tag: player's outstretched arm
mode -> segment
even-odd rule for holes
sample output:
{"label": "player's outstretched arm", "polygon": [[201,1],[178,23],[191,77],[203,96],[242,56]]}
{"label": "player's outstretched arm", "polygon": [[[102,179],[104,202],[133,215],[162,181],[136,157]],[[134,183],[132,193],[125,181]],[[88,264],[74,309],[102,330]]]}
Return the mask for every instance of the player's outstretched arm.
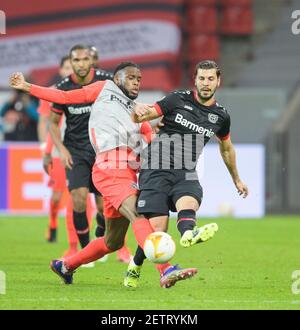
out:
{"label": "player's outstretched arm", "polygon": [[95,101],[97,97],[103,86],[102,86],[101,82],[96,82],[82,88],[68,91],[64,91],[53,88],[43,87],[32,84],[26,82],[24,77],[22,73],[18,72],[12,75],[10,79],[10,87],[27,92],[36,97],[43,100],[60,104],[72,104],[91,103]]}
{"label": "player's outstretched arm", "polygon": [[161,116],[158,113],[154,106],[149,105],[140,103],[136,103],[133,110],[132,115],[132,120],[136,123],[144,122],[145,121],[149,121],[157,118]]}
{"label": "player's outstretched arm", "polygon": [[221,154],[225,164],[239,193],[243,198],[247,197],[249,192],[247,186],[241,180],[239,176],[236,164],[236,155],[234,147],[231,141],[230,137],[229,136],[226,140],[222,140],[218,138],[219,145]]}

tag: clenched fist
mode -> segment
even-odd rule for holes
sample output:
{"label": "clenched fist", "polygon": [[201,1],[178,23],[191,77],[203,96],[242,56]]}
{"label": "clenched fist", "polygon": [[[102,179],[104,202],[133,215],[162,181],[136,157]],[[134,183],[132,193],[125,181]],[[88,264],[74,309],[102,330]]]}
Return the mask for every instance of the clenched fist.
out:
{"label": "clenched fist", "polygon": [[10,78],[10,86],[13,88],[24,91],[25,92],[29,92],[30,88],[30,84],[25,81],[24,75],[20,72],[15,72],[17,73],[12,74]]}

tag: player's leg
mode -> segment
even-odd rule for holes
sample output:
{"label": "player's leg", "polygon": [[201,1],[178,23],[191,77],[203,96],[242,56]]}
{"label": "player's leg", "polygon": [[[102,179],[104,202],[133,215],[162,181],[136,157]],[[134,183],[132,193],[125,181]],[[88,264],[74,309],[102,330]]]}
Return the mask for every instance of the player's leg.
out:
{"label": "player's leg", "polygon": [[53,191],[50,199],[49,212],[49,222],[48,226],[47,237],[46,238],[48,242],[56,242],[57,238],[58,217],[59,210],[60,206],[61,196],[62,198],[62,193],[58,191]]}
{"label": "player's leg", "polygon": [[65,172],[63,167],[59,158],[54,157],[52,160],[52,164],[49,168],[49,174],[50,178],[49,182],[49,186],[52,190],[52,194],[50,199],[49,212],[49,222],[47,234],[47,242],[55,242],[57,237],[58,217],[60,207],[60,203],[62,198],[63,193],[66,188]]}
{"label": "player's leg", "polygon": [[148,219],[138,214],[136,210],[137,195],[138,191],[136,187],[137,182],[136,171],[129,167],[125,168],[111,168],[108,162],[106,165],[105,161],[96,160],[92,174],[94,184],[98,191],[100,191],[104,197],[108,199],[114,208],[123,216],[131,222],[134,234],[137,241],[140,246],[143,246],[146,237],[153,231]]}
{"label": "player's leg", "polygon": [[180,244],[185,247],[188,247],[198,243],[206,241],[214,236],[218,229],[217,224],[213,223],[200,227],[196,227],[196,212],[199,208],[201,204],[203,193],[202,188],[197,180],[179,181],[176,185],[172,190],[172,199],[178,213],[177,223],[177,227],[182,237],[181,236]]}
{"label": "player's leg", "polygon": [[[141,273],[141,269],[143,264],[146,257],[142,248],[138,246],[135,253],[134,257],[130,260],[124,280],[124,286],[129,287],[137,287]],[[168,225],[168,216],[160,216],[154,217],[149,219],[151,225],[154,231],[167,231]],[[162,273],[171,265],[167,263],[162,265],[156,265],[158,270]]]}
{"label": "player's leg", "polygon": [[84,248],[89,242],[89,227],[88,220],[86,212],[86,202],[88,194],[89,193],[88,188],[84,187],[82,187],[71,190],[71,194],[73,206],[73,217],[74,225],[81,247]]}
{"label": "player's leg", "polygon": [[86,246],[89,242],[89,227],[88,220],[86,212],[87,202],[87,197],[89,192],[90,186],[91,174],[91,170],[89,162],[81,155],[70,149],[72,155],[73,161],[72,169],[66,169],[66,173],[68,181],[68,187],[71,194],[73,206],[73,216],[74,226],[76,230],[79,241],[82,248]]}
{"label": "player's leg", "polygon": [[95,232],[95,236],[98,237],[100,237],[104,236],[105,232],[105,219],[103,215],[103,199],[101,195],[96,195],[95,193],[95,200],[97,209],[96,220],[97,224]]}
{"label": "player's leg", "polygon": [[75,227],[74,228],[73,213],[73,206],[72,199],[70,194],[69,193],[67,198],[66,217],[66,225],[68,241],[69,245],[69,249],[64,253],[64,257],[68,257],[77,253],[78,242],[79,242]]}
{"label": "player's leg", "polygon": [[73,284],[73,274],[76,269],[82,265],[88,264],[102,257],[107,254],[115,251],[124,245],[124,238],[128,229],[129,221],[124,218],[111,218],[107,220],[106,225],[107,229],[104,237],[97,238],[89,243],[87,246],[74,255],[63,260],[53,260],[50,265],[51,269],[62,278],[65,284]]}

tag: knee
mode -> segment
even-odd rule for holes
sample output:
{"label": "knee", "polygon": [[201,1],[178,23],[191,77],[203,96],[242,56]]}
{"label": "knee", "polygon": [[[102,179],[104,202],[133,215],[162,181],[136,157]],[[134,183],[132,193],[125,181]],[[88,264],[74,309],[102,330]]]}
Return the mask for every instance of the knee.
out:
{"label": "knee", "polygon": [[77,212],[84,212],[86,209],[86,197],[79,193],[72,193],[73,209]]}
{"label": "knee", "polygon": [[123,247],[124,243],[124,239],[118,239],[118,240],[110,238],[111,237],[105,237],[105,241],[106,245],[111,251],[115,251],[118,250]]}
{"label": "knee", "polygon": [[154,231],[157,232],[167,232],[168,228],[168,224],[166,223],[156,223],[152,224],[151,222],[151,225]]}
{"label": "knee", "polygon": [[120,207],[119,212],[131,222],[133,222],[139,215],[136,210],[135,207],[130,206],[125,204]]}
{"label": "knee", "polygon": [[53,203],[55,207],[58,207],[60,203],[60,200],[61,198],[57,196],[53,196],[51,200],[52,200],[52,204]]}

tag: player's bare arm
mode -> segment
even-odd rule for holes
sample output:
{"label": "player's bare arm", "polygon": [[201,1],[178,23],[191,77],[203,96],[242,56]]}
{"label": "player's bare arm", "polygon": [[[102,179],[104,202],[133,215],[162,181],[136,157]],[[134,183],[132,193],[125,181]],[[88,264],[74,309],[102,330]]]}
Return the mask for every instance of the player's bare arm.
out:
{"label": "player's bare arm", "polygon": [[61,138],[61,133],[59,125],[61,117],[61,115],[57,114],[52,111],[49,118],[50,122],[49,131],[54,143],[59,151],[62,163],[67,168],[72,169],[73,162],[72,157],[70,153],[66,147],[64,145]]}
{"label": "player's bare arm", "polygon": [[160,116],[154,106],[149,105],[140,103],[136,103],[135,107],[134,105],[134,110],[132,114],[132,118],[133,122],[138,123],[155,119],[159,117],[161,117]]}
{"label": "player's bare arm", "polygon": [[236,164],[236,155],[234,147],[230,138],[230,136],[228,139],[224,140],[218,139],[221,154],[225,164],[239,193],[243,198],[247,197],[249,192],[247,186],[241,180],[239,176]]}

